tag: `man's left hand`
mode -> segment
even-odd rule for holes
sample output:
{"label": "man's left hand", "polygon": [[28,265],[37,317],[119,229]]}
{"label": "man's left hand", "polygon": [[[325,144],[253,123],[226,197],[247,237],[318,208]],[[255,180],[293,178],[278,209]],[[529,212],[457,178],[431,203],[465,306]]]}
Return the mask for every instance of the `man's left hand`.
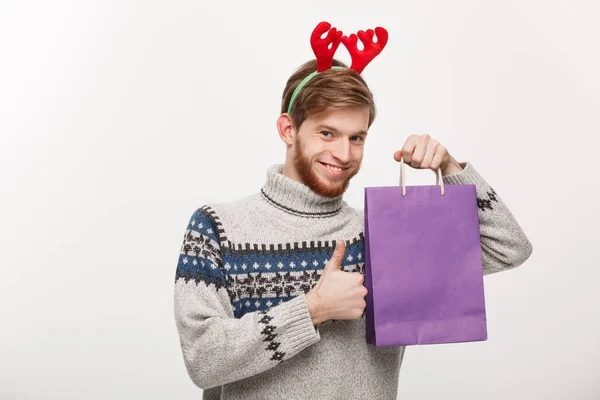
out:
{"label": "man's left hand", "polygon": [[462,166],[449,153],[445,147],[427,134],[413,135],[409,136],[402,148],[394,153],[394,159],[399,162],[403,155],[404,162],[416,169],[430,169],[437,173],[437,168],[441,169],[442,175],[449,175],[462,170]]}

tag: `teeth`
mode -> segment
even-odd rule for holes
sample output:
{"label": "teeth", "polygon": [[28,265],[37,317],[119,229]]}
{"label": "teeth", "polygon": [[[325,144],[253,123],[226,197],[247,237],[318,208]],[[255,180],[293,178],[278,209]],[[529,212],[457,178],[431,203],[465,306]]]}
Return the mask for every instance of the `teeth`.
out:
{"label": "teeth", "polygon": [[325,164],[328,168],[334,171],[338,172],[342,171],[342,169],[337,167],[334,167],[328,164]]}

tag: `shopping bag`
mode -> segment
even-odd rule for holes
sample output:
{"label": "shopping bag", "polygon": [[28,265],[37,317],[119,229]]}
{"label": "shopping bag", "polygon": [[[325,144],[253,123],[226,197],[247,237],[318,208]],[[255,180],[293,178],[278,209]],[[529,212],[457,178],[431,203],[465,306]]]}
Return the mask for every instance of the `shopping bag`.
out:
{"label": "shopping bag", "polygon": [[444,186],[441,171],[437,170],[437,184],[428,186],[405,186],[404,163],[402,159],[400,167],[400,186],[365,187],[364,221],[365,231],[365,287],[369,290],[366,299],[366,342],[378,346],[395,346],[483,341],[487,339],[487,332],[476,186],[472,184]]}

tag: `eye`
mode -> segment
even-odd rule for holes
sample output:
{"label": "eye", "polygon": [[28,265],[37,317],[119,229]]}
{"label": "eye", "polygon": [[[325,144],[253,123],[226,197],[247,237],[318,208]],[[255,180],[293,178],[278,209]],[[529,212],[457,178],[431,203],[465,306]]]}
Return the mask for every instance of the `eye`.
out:
{"label": "eye", "polygon": [[320,134],[326,134],[331,135],[331,132],[325,131],[321,131]]}
{"label": "eye", "polygon": [[355,138],[359,139],[354,141],[360,142],[364,140],[363,139],[362,136],[354,136],[353,139],[357,139]]}

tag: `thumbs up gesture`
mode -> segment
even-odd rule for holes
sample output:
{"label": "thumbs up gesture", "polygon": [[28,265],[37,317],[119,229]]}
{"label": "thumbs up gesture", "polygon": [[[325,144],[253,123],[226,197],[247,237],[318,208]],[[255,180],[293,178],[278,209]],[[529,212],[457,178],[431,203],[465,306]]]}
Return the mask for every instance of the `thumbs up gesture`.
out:
{"label": "thumbs up gesture", "polygon": [[329,319],[347,319],[351,320],[361,318],[366,307],[366,303],[364,298],[368,292],[363,285],[364,279],[364,275],[358,272],[346,272],[341,270],[341,262],[345,253],[345,241],[338,240],[332,257],[326,265],[318,282],[306,296],[306,299],[313,322],[314,326]]}

